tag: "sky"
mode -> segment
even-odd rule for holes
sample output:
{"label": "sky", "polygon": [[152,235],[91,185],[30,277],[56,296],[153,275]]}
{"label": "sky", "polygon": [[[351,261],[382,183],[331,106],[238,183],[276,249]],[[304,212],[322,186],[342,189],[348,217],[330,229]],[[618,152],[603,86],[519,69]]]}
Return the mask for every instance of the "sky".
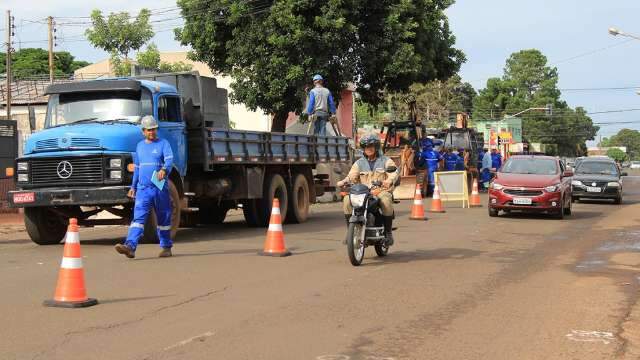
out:
{"label": "sky", "polygon": [[[640,69],[637,65],[640,54],[640,41],[618,36],[609,36],[607,29],[613,26],[627,33],[640,35],[640,24],[637,20],[640,9],[640,0],[601,1],[595,0],[458,0],[447,12],[451,28],[457,39],[456,47],[463,50],[468,59],[460,71],[464,81],[470,82],[477,90],[483,88],[488,78],[502,75],[505,61],[511,53],[524,49],[537,48],[546,55],[551,65],[557,67],[562,98],[572,107],[583,106],[589,113],[640,108],[640,96],[635,93],[640,87]],[[47,47],[47,28],[45,18],[50,15],[57,19],[57,51],[70,51],[77,59],[93,62],[101,60],[108,56],[105,52],[92,48],[83,35],[89,13],[97,8],[106,13],[117,11],[128,11],[134,14],[142,8],[155,9],[152,18],[154,29],[158,32],[153,40],[162,51],[188,50],[174,40],[171,29],[181,24],[174,0],[73,0],[69,1],[51,0],[3,0],[0,4],[0,37],[4,43],[5,36],[6,10],[11,10],[16,24],[14,47]],[[610,136],[625,127],[640,130],[640,111],[598,113],[590,115],[595,123],[634,122],[629,124],[601,125],[599,136]],[[631,88],[616,90],[578,90],[574,89],[615,88]]]}

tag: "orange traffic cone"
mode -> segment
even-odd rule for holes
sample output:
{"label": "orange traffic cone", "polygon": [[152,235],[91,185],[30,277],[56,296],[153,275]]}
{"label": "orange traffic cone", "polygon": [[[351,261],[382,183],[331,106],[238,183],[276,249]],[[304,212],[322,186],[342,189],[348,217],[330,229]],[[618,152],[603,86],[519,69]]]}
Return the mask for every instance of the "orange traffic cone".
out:
{"label": "orange traffic cone", "polygon": [[66,235],[63,256],[59,273],[56,290],[53,299],[44,301],[44,306],[75,308],[92,306],[98,303],[97,299],[88,298],[86,292],[82,259],[78,229],[77,219],[71,218],[69,222],[68,230]]}
{"label": "orange traffic cone", "polygon": [[439,189],[437,184],[435,184],[435,186],[431,203],[431,207],[429,211],[429,212],[436,213],[444,213],[445,211],[442,202],[440,198],[440,194]]}
{"label": "orange traffic cone", "polygon": [[420,184],[416,184],[414,200],[413,204],[411,209],[410,220],[427,220],[424,210],[423,201],[421,193],[421,188]]}
{"label": "orange traffic cone", "polygon": [[284,241],[284,233],[283,233],[279,199],[274,198],[269,226],[266,239],[264,245],[264,250],[260,252],[260,255],[271,256],[277,256],[282,257],[291,255],[290,251],[286,249]]}
{"label": "orange traffic cone", "polygon": [[478,189],[477,177],[476,179],[475,177],[472,188],[472,192],[469,203],[470,207],[482,207]]}

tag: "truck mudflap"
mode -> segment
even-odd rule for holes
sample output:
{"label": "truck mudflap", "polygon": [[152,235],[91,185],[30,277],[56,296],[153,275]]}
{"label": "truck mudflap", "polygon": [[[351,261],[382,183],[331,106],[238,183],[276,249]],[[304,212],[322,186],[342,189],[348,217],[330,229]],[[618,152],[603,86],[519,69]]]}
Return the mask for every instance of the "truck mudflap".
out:
{"label": "truck mudflap", "polygon": [[134,201],[126,196],[130,186],[108,186],[110,187],[72,188],[68,188],[64,189],[54,188],[49,189],[45,188],[29,190],[8,191],[8,198],[9,206],[14,208],[25,207],[40,207],[53,206],[76,205],[84,205],[88,206],[114,204],[124,204]]}

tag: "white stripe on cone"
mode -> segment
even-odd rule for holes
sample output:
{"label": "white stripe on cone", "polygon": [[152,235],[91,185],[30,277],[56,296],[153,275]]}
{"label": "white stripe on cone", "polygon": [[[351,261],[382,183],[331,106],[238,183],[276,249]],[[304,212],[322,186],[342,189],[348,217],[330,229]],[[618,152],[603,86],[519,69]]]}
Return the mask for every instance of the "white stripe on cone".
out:
{"label": "white stripe on cone", "polygon": [[67,232],[65,240],[65,243],[70,243],[68,244],[74,243],[78,243],[80,242],[79,237],[79,233],[77,232]]}
{"label": "white stripe on cone", "polygon": [[280,215],[281,214],[280,212],[280,208],[278,207],[273,207],[272,210],[272,214],[276,214]]}
{"label": "white stripe on cone", "polygon": [[269,224],[268,232],[269,231],[278,232],[282,232],[283,230],[282,225],[280,224]]}
{"label": "white stripe on cone", "polygon": [[420,200],[415,199],[414,201],[414,205],[421,205],[422,203],[422,201]]}
{"label": "white stripe on cone", "polygon": [[437,184],[434,189],[433,198],[434,199],[440,199],[440,195],[439,190]]}
{"label": "white stripe on cone", "polygon": [[81,258],[77,258],[63,257],[61,264],[61,268],[68,269],[80,269],[83,267]]}

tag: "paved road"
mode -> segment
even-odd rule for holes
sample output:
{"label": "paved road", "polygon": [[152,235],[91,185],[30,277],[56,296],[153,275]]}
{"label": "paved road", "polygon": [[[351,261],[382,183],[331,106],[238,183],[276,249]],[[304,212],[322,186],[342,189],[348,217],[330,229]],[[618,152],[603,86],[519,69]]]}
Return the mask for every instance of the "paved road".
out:
{"label": "paved road", "polygon": [[444,359],[592,359],[640,357],[640,313],[637,304],[640,276],[640,177],[625,178],[626,196],[623,206],[595,203],[574,203],[574,214],[565,221],[516,214],[493,219],[484,209],[448,209],[446,214],[434,214],[428,222],[408,222],[409,203],[400,205],[396,245],[386,259],[377,259],[370,250],[363,266],[355,268],[350,265],[343,245],[344,225],[338,204],[314,206],[313,218],[306,224],[285,226],[287,245],[295,255],[284,259],[256,256],[264,239],[264,230],[247,228],[237,216],[219,227],[180,230],[174,258],[158,259],[156,245],[142,245],[134,261],[115,254],[112,247],[126,232],[121,228],[81,229],[88,294],[99,299],[99,306],[74,310],[42,307],[41,302],[53,295],[62,246],[33,246],[22,230],[0,232],[0,359]]}

